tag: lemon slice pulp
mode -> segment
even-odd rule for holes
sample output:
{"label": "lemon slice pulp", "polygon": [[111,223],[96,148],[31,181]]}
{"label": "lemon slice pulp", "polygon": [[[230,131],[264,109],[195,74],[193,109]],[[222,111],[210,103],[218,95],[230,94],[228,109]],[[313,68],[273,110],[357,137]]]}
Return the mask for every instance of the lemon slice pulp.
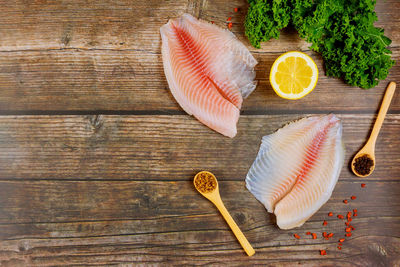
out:
{"label": "lemon slice pulp", "polygon": [[272,66],[270,74],[270,82],[274,90],[280,97],[288,99],[300,99],[312,91],[316,86],[318,78],[318,69],[314,61],[306,54],[296,51],[292,51],[283,54],[275,60]]}

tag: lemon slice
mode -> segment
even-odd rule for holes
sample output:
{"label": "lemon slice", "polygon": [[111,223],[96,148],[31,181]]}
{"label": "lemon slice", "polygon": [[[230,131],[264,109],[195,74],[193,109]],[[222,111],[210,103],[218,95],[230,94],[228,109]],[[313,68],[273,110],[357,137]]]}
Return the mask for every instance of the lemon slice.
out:
{"label": "lemon slice", "polygon": [[318,78],[318,69],[314,61],[306,54],[296,51],[292,51],[283,54],[275,60],[272,66],[270,74],[270,82],[275,92],[281,97],[287,99],[300,99],[312,91],[316,86]]}

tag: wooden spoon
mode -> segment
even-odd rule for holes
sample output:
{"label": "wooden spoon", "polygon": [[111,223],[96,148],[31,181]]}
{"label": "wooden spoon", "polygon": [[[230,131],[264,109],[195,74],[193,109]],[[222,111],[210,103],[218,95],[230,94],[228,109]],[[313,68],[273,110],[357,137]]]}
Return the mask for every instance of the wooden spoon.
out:
{"label": "wooden spoon", "polygon": [[[375,123],[369,139],[362,149],[355,155],[351,163],[352,172],[359,177],[366,177],[370,175],[374,171],[375,167],[375,146],[377,138],[392,99],[396,88],[396,82],[390,82],[386,90],[379,112]],[[357,159],[362,156],[366,156],[371,159],[373,163],[367,174],[361,174],[356,171],[354,165]]]}
{"label": "wooden spoon", "polygon": [[[194,179],[194,183],[195,187],[199,193],[212,202],[218,209],[228,224],[248,256],[252,256],[255,252],[253,248],[228,212],[223,203],[220,196],[219,191],[218,183],[216,177],[212,173],[205,171],[201,171],[195,175]],[[209,177],[214,180],[214,187],[210,191],[204,192],[199,184],[200,180],[196,181],[197,179],[201,179],[201,175],[205,175]]]}

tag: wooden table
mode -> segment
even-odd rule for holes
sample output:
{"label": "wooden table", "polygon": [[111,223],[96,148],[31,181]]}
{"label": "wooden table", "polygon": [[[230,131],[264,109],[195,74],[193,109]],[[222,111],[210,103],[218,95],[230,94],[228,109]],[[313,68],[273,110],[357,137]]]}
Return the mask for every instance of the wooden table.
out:
{"label": "wooden table", "polygon": [[[294,30],[285,30],[280,39],[264,43],[260,50],[250,47],[244,35],[243,22],[247,7],[246,1],[222,1],[182,0],[168,1],[146,0],[60,1],[54,0],[10,1],[0,0],[0,266],[111,265],[125,264],[164,265],[283,265],[400,266],[400,98],[397,90],[377,144],[377,168],[370,177],[361,180],[349,172],[349,160],[367,139],[388,80],[400,81],[399,63],[391,69],[389,77],[375,88],[368,90],[347,86],[340,80],[324,76],[321,56],[310,51],[307,44],[299,38]],[[159,27],[185,11],[224,27],[227,17],[232,17],[233,31],[251,50],[258,61],[257,71],[258,87],[245,101],[238,127],[238,135],[231,139],[214,132],[183,112],[169,92],[161,61]],[[312,114],[331,113],[337,114],[343,120],[346,148],[346,162],[332,197],[302,228],[285,231],[278,229],[262,205],[245,189],[244,178],[257,153],[262,136],[271,133],[289,121]],[[312,56],[317,63],[321,75],[315,91],[299,101],[288,101],[275,96],[267,77],[272,63],[277,56],[288,50],[301,50]],[[254,257],[247,257],[215,208],[195,191],[192,185],[193,174],[202,169],[212,170],[220,181],[221,194],[227,208],[256,250]],[[400,61],[400,2],[396,0],[379,1],[376,8],[379,18],[377,23],[393,41],[391,48],[395,60]],[[344,222],[326,214],[331,211],[344,214],[354,208],[358,208],[358,216],[353,219],[353,236],[345,241],[341,252],[336,248],[338,240],[344,233]],[[323,231],[335,233],[335,238],[328,241],[320,237]],[[305,235],[307,231],[318,233],[317,241]],[[346,205],[342,201],[356,194],[357,199]],[[319,256],[319,249],[327,249],[327,256]],[[294,232],[302,236],[299,241],[293,237]],[[328,220],[328,226],[322,227],[322,220]]]}

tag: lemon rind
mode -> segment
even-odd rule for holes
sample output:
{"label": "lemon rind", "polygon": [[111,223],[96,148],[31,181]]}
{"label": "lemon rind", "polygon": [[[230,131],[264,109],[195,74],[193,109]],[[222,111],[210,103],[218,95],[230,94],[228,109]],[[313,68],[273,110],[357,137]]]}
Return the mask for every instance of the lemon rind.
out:
{"label": "lemon rind", "polygon": [[[302,98],[310,93],[315,87],[317,83],[319,74],[318,68],[316,64],[310,56],[304,53],[297,51],[288,51],[277,58],[273,64],[271,68],[270,75],[269,79],[272,87],[276,94],[281,97],[285,99],[294,100]],[[302,57],[307,63],[307,65],[311,67],[314,75],[311,76],[311,81],[309,86],[303,90],[302,94],[287,94],[283,93],[279,90],[279,86],[272,77],[272,74],[277,72],[277,68],[280,63],[289,56]]]}

